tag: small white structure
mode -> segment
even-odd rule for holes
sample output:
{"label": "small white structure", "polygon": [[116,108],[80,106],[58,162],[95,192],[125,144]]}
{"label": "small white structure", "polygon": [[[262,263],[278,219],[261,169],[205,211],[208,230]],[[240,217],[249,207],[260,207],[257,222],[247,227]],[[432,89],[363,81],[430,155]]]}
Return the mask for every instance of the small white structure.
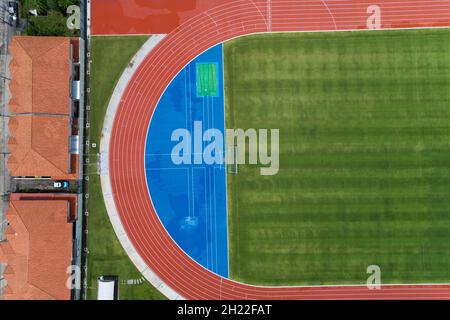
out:
{"label": "small white structure", "polygon": [[78,80],[74,80],[72,83],[72,99],[77,100],[77,101],[80,100],[80,91],[81,93],[80,85],[80,81]]}
{"label": "small white structure", "polygon": [[72,135],[70,138],[70,153],[73,154],[79,154],[80,144],[79,140],[80,140],[78,135]]}
{"label": "small white structure", "polygon": [[97,300],[118,300],[118,277],[116,276],[101,276],[97,278],[98,289],[97,292]]}

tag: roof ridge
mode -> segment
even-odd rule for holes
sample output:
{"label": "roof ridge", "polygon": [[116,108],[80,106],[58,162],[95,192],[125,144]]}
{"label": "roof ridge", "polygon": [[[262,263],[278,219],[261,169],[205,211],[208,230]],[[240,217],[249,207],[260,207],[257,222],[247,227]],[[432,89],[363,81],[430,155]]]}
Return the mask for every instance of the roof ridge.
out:
{"label": "roof ridge", "polygon": [[21,43],[18,39],[20,38],[18,37],[13,37],[13,41],[22,49],[31,60],[33,60],[28,51],[23,47]]}
{"label": "roof ridge", "polygon": [[[52,47],[45,51],[45,55],[46,54],[51,51],[63,45],[65,45],[65,41],[63,41],[61,40],[58,44]],[[64,37],[60,38],[65,40],[68,37]],[[69,42],[70,45],[70,38],[68,38]],[[57,38],[59,37],[55,37],[53,38]]]}
{"label": "roof ridge", "polygon": [[47,296],[52,298],[54,300],[58,300],[57,298],[48,292],[37,286],[32,282],[31,281],[30,279],[28,282],[27,280],[27,284],[31,287],[32,287],[37,290],[41,292],[46,294]]}
{"label": "roof ridge", "polygon": [[[19,212],[19,211],[14,204],[14,203],[18,201],[14,200],[13,201],[9,201],[9,202],[12,207],[16,212],[16,216],[21,222],[24,226],[29,235],[30,234],[30,230],[27,227]],[[11,227],[12,225],[12,223],[9,223],[11,224],[7,227]]]}
{"label": "roof ridge", "polygon": [[[65,175],[69,173],[70,172],[65,172],[59,167],[50,159],[45,156],[47,155],[42,154],[38,151],[34,149],[34,145],[33,141],[34,135],[31,135],[31,147],[30,149],[47,161],[63,175]],[[31,117],[31,128],[33,128],[33,122],[38,119],[37,118],[35,118],[39,116],[35,116]],[[67,118],[67,116],[61,116],[61,118]],[[68,139],[70,139],[70,136],[68,136]],[[69,150],[67,150],[67,153],[69,153]],[[67,164],[68,166],[69,168],[69,164]]]}
{"label": "roof ridge", "polygon": [[[61,40],[54,46],[50,46],[42,52],[42,55],[44,55],[48,53],[50,51],[64,44],[65,44],[65,39],[68,39],[70,43],[70,37],[60,37],[50,36],[48,37],[43,37],[43,38],[58,40]],[[42,38],[42,37],[32,36],[18,36],[14,37],[14,38],[16,42],[17,42],[30,58],[32,60],[33,60],[28,51],[23,47],[18,39],[35,38]]]}
{"label": "roof ridge", "polygon": [[[20,69],[20,66],[17,61],[16,55],[10,52],[11,59],[8,65],[8,69],[10,70],[12,78],[10,81],[9,88],[11,95],[11,96],[7,104],[8,109],[10,109],[10,106],[13,105],[12,102],[16,102],[16,106],[20,107],[22,105],[16,101],[18,100],[16,99],[15,98],[17,91],[18,90],[13,90],[12,86],[16,85],[20,85],[18,81],[16,80],[14,75],[11,69],[11,67],[13,68]],[[22,51],[29,60],[30,61],[31,69],[33,69],[33,59],[29,53],[18,39],[17,37],[13,37],[13,40],[16,45],[16,47]],[[33,89],[33,79],[31,78],[31,83],[32,88],[30,89]],[[33,106],[32,100],[31,103],[31,110]],[[31,73],[31,77],[34,76]]]}
{"label": "roof ridge", "polygon": [[60,172],[61,175],[65,175],[67,174],[60,169],[53,161],[47,158],[39,152],[33,148],[33,143],[31,143],[31,148],[30,152],[32,152],[40,157],[44,160],[51,164],[56,170]]}

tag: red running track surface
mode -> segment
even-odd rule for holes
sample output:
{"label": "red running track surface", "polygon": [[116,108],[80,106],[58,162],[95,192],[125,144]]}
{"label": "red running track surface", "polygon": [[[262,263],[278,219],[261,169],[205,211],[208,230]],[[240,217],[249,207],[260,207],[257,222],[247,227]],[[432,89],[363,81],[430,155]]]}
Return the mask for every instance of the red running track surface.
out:
{"label": "red running track surface", "polygon": [[[116,116],[111,138],[110,155],[110,176],[116,205],[123,225],[136,250],[149,267],[168,285],[184,297],[191,299],[450,299],[450,285],[395,285],[383,286],[381,290],[370,290],[363,286],[278,287],[263,287],[247,285],[223,278],[205,269],[184,253],[166,232],[155,211],[147,187],[144,164],[144,153],[147,131],[154,109],[165,89],[174,77],[189,61],[208,48],[226,40],[242,35],[269,31],[288,31],[354,29],[365,28],[368,6],[373,1],[333,0],[229,0],[194,17],[175,29],[149,54],[134,75],[124,93]],[[419,1],[415,0],[378,0],[382,11],[383,27],[410,27],[450,25],[450,2],[438,0]]]}
{"label": "red running track surface", "polygon": [[172,31],[186,20],[208,9],[225,2],[229,0],[93,0],[91,3],[91,31],[93,35],[122,34],[166,34]]}

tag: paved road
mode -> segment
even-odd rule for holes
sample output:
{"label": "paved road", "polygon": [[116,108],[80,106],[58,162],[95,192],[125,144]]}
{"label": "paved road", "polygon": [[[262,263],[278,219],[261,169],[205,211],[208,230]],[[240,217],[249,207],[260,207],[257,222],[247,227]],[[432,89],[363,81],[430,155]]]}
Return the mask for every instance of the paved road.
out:
{"label": "paved road", "polygon": [[[5,217],[7,206],[7,198],[6,196],[10,189],[10,178],[6,169],[6,161],[8,152],[7,148],[8,130],[8,111],[6,106],[9,98],[9,93],[7,89],[8,81],[10,77],[7,66],[9,62],[8,48],[8,44],[15,32],[15,28],[7,23],[7,0],[0,0],[0,84],[0,241],[5,240],[5,231],[7,223]],[[1,288],[1,280],[3,277],[3,266],[0,265],[0,300],[2,295]]]}

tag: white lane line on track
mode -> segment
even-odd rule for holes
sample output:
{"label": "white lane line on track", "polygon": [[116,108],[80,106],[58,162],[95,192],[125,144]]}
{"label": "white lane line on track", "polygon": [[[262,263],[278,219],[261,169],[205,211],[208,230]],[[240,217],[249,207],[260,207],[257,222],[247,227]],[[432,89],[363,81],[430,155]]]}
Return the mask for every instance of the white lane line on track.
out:
{"label": "white lane line on track", "polygon": [[338,28],[336,22],[336,21],[333,14],[328,6],[325,1],[326,0],[320,0],[321,2],[326,8],[333,21],[334,26],[337,31]]}

